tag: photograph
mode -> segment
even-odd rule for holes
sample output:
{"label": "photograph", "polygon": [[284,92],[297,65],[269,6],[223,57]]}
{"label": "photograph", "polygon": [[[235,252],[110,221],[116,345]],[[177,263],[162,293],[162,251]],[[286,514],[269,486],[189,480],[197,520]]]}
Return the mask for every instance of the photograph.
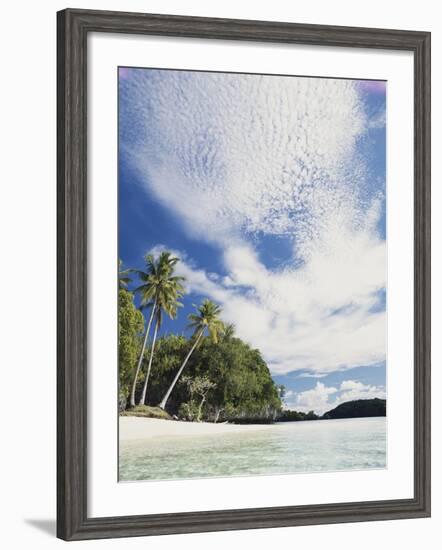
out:
{"label": "photograph", "polygon": [[[275,547],[318,550],[436,550],[442,539],[442,499],[440,467],[442,460],[442,340],[436,337],[442,326],[442,214],[442,153],[442,26],[437,3],[398,4],[375,0],[365,5],[348,0],[301,2],[118,1],[37,3],[28,1],[2,4],[4,49],[1,126],[5,134],[2,210],[2,259],[13,271],[3,268],[2,392],[2,537],[5,550],[57,550],[84,542],[86,550],[269,550]],[[33,287],[32,301],[25,309],[23,290]]]}
{"label": "photograph", "polygon": [[115,263],[115,291],[118,295],[118,360],[118,480],[124,482],[377,470],[387,469],[387,199],[386,171],[387,81],[283,74],[260,74],[121,66],[117,68],[118,102],[118,256]]}

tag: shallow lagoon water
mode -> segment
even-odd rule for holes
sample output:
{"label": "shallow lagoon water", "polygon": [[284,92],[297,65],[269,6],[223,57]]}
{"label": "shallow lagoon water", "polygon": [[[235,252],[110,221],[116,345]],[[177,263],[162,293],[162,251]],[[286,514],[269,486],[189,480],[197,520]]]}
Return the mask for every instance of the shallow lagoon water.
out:
{"label": "shallow lagoon water", "polygon": [[317,472],[379,469],[386,468],[386,417],[276,423],[265,430],[209,435],[164,437],[120,442],[119,470],[120,481],[180,479]]}

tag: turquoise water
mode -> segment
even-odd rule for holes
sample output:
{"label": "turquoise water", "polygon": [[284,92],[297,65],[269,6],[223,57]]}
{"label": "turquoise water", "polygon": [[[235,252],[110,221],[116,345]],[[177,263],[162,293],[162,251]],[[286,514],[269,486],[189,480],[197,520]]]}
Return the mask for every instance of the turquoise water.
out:
{"label": "turquoise water", "polygon": [[303,473],[350,470],[381,469],[386,467],[386,418],[370,418],[293,422],[275,424],[264,431],[162,438],[121,442],[119,466],[120,481],[175,479],[294,473]]}

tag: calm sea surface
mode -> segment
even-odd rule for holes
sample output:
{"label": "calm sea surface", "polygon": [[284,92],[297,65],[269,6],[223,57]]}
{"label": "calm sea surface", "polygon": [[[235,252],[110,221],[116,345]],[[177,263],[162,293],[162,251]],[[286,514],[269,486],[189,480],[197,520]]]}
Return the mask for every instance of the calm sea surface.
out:
{"label": "calm sea surface", "polygon": [[120,481],[195,478],[332,471],[347,470],[381,469],[386,467],[386,419],[382,417],[353,419],[277,423],[264,431],[162,438],[123,442],[120,446],[120,461]]}

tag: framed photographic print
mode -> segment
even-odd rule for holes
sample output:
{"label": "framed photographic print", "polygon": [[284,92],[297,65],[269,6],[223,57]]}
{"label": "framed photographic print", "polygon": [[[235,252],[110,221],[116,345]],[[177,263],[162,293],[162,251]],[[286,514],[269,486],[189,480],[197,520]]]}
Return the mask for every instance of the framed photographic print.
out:
{"label": "framed photographic print", "polygon": [[73,540],[422,517],[430,515],[430,34],[426,32],[187,17],[67,9],[58,14],[58,537]]}

